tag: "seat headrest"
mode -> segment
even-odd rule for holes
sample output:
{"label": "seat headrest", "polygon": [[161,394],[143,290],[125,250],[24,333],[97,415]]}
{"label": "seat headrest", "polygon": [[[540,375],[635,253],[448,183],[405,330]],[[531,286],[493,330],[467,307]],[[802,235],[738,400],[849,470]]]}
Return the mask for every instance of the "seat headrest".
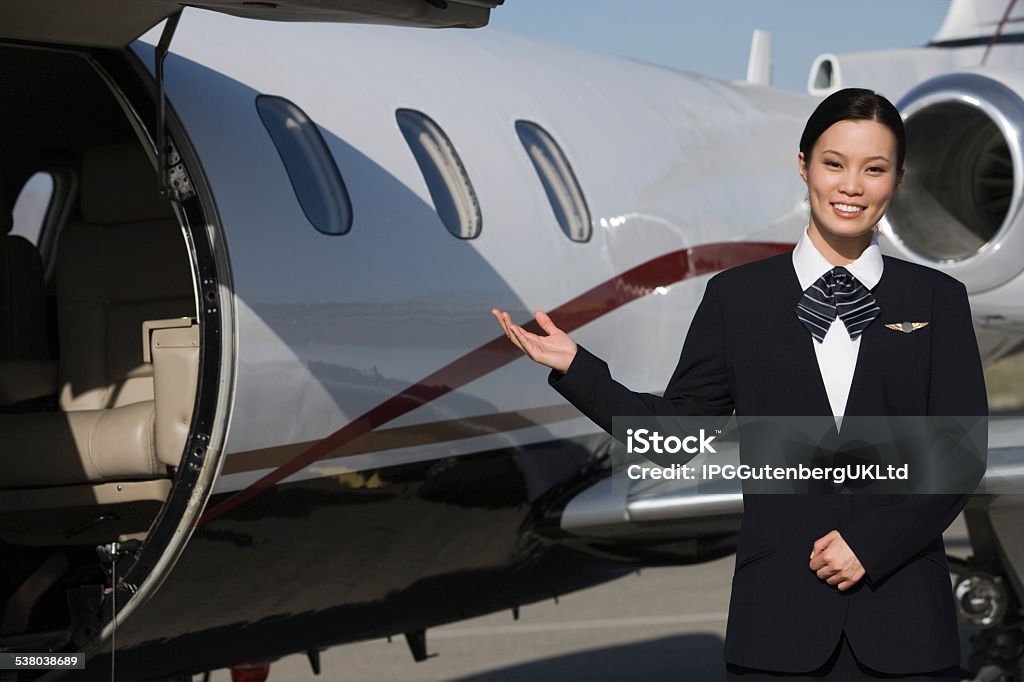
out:
{"label": "seat headrest", "polygon": [[82,162],[80,200],[82,216],[86,222],[96,224],[119,224],[169,218],[175,217],[169,202],[159,196],[156,172],[141,147],[134,142],[93,147],[85,151]]}

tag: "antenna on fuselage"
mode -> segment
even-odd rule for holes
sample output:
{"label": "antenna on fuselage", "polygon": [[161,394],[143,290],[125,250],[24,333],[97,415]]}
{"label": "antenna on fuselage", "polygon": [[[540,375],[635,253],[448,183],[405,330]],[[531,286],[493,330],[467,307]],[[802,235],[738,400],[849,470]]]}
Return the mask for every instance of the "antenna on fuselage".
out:
{"label": "antenna on fuselage", "polygon": [[746,81],[752,84],[770,86],[772,82],[772,37],[769,32],[761,30],[754,30],[753,34],[748,62]]}

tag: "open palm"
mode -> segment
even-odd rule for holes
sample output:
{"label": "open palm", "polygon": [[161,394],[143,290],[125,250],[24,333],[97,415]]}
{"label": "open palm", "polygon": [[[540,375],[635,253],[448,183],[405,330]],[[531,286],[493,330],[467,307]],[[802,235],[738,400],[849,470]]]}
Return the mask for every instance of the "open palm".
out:
{"label": "open palm", "polygon": [[498,321],[506,335],[514,344],[534,361],[563,373],[568,369],[577,351],[577,344],[564,332],[555,326],[547,314],[539,310],[535,312],[535,318],[538,324],[547,335],[543,336],[531,333],[513,322],[508,312],[492,309],[491,313]]}

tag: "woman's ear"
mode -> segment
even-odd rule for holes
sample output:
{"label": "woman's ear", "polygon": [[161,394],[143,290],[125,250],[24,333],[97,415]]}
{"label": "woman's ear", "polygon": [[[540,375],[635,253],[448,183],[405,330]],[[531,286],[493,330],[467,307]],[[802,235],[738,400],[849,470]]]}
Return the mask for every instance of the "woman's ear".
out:
{"label": "woman's ear", "polygon": [[798,152],[798,167],[799,173],[804,182],[807,183],[808,181],[806,160],[803,152]]}
{"label": "woman's ear", "polygon": [[896,176],[896,183],[894,189],[898,189],[901,185],[904,177],[905,168],[900,168]]}

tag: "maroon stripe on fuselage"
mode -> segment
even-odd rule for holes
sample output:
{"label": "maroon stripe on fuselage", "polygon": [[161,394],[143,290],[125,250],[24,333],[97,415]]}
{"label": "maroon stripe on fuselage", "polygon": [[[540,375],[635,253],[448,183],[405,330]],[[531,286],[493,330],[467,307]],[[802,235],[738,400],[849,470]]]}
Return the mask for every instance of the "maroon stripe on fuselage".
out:
{"label": "maroon stripe on fuselage", "polygon": [[[240,491],[205,512],[196,525],[207,523],[364,434],[445,394],[487,374],[522,356],[522,352],[503,335],[499,336],[459,358],[370,410]],[[570,332],[660,287],[668,286],[690,278],[712,273],[792,250],[793,244],[770,242],[724,242],[701,245],[669,253],[641,264],[583,293],[548,313],[555,325],[566,332]],[[544,334],[532,318],[523,328],[533,333]],[[489,311],[481,311],[481,315],[489,315]]]}

